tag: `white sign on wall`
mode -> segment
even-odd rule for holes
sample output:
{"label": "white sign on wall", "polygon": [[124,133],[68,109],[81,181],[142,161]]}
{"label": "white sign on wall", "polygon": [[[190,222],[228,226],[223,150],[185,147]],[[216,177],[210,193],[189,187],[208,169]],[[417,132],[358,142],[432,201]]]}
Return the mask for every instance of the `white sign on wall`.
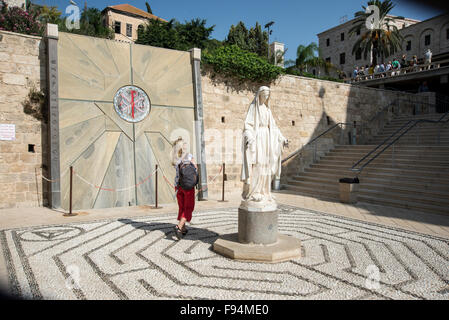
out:
{"label": "white sign on wall", "polygon": [[15,140],[15,124],[0,124],[0,140],[4,140],[9,141]]}

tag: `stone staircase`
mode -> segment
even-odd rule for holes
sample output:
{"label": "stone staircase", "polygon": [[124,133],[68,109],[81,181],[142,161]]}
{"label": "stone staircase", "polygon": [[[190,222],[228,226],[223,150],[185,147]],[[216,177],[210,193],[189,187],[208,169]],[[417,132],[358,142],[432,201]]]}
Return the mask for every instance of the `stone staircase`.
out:
{"label": "stone staircase", "polygon": [[[365,168],[359,176],[360,182],[359,201],[382,205],[400,207],[420,211],[442,214],[449,214],[449,123],[441,127],[439,145],[437,140],[438,128],[435,124],[421,123],[419,127],[419,137],[417,141],[416,132],[414,128],[396,143],[393,151],[391,147]],[[328,199],[339,199],[339,179],[345,177],[354,177],[354,173],[349,170],[354,164],[406,123],[410,120],[425,119],[438,120],[443,114],[429,114],[417,116],[395,118],[385,127],[382,133],[376,136],[366,145],[344,145],[338,146],[329,152],[316,163],[312,165],[304,172],[290,178],[283,187],[296,193]]]}

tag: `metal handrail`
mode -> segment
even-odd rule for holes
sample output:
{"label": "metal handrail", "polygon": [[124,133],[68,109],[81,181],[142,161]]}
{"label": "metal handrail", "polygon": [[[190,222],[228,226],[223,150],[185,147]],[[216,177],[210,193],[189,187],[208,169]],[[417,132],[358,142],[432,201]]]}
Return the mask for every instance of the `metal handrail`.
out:
{"label": "metal handrail", "polygon": [[[430,120],[426,119],[412,120],[408,121],[407,124],[402,127],[385,140],[384,142],[380,144],[373,150],[361,160],[352,166],[350,170],[354,172],[357,172],[357,176],[362,172],[365,167],[373,161],[396,142],[403,136],[407,133],[419,123],[425,122],[430,123],[449,123],[449,118],[443,122],[443,120],[449,113],[449,111],[442,115],[439,120]],[[387,141],[395,135],[407,125],[411,122],[415,122],[408,129],[399,135],[396,139],[391,142],[382,150],[372,158],[359,169],[354,168],[370,155],[376,150],[380,148]]]}
{"label": "metal handrail", "polygon": [[383,114],[392,106],[393,106],[399,102],[417,103],[422,104],[433,105],[435,105],[427,102],[416,102],[410,101],[406,99],[396,98],[395,100],[387,105],[379,111],[367,122],[370,123],[371,123],[379,118],[381,114]]}
{"label": "metal handrail", "polygon": [[416,120],[409,120],[407,123],[397,130],[386,139],[380,144],[356,163],[355,163],[351,169],[351,170],[359,164],[373,153],[383,145],[391,138],[395,135],[402,130],[412,122]]}
{"label": "metal handrail", "polygon": [[302,148],[306,147],[306,146],[310,145],[317,140],[329,132],[333,130],[337,127],[341,125],[352,125],[352,123],[338,123],[333,126],[325,131],[321,134],[310,141],[299,150],[296,151],[288,156],[284,159],[283,159],[281,163],[283,163],[287,161],[293,157],[297,155],[301,152]]}
{"label": "metal handrail", "polygon": [[[351,123],[338,123],[333,126],[322,133],[309,142],[300,149],[289,155],[281,161],[282,164],[289,160],[293,157],[299,154],[304,147],[310,145],[329,132],[333,130],[341,125],[354,125]],[[376,115],[367,122],[370,123],[377,119],[378,117],[392,106],[396,104],[400,101],[408,102],[411,103],[415,103],[415,102],[404,99],[398,98],[391,102],[381,109],[383,110],[378,111]],[[407,125],[414,120],[410,120],[409,122],[398,130],[391,136],[388,138],[381,144],[373,150],[363,159],[359,162],[356,165],[365,159],[380,147],[393,136]],[[434,105],[429,103],[425,102],[416,102],[416,103]],[[363,122],[360,127],[363,128]]]}

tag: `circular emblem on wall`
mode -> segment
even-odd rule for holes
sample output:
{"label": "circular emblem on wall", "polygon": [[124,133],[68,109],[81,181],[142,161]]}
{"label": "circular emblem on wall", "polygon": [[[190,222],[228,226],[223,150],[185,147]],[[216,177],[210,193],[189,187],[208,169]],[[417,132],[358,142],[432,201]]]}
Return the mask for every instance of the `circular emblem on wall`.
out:
{"label": "circular emblem on wall", "polygon": [[141,88],[134,86],[125,86],[119,89],[115,95],[113,102],[115,110],[121,118],[126,121],[134,123],[139,122],[146,118],[148,116],[151,106],[150,100],[148,96]]}

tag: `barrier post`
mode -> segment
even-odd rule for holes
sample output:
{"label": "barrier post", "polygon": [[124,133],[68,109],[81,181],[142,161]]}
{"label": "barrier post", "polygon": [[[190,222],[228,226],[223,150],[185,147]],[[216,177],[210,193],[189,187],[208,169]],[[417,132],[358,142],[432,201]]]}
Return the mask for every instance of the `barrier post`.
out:
{"label": "barrier post", "polygon": [[158,164],[156,164],[155,167],[155,206],[152,207],[152,209],[158,209],[163,208],[158,206]]}
{"label": "barrier post", "polygon": [[65,213],[64,216],[74,216],[77,214],[73,214],[72,211],[72,202],[73,184],[73,168],[74,167],[70,166],[70,176],[69,193],[69,214]]}
{"label": "barrier post", "polygon": [[227,176],[225,172],[225,163],[223,163],[223,170],[222,187],[222,200],[219,200],[219,202],[228,202],[225,199],[225,181],[227,181]]}

